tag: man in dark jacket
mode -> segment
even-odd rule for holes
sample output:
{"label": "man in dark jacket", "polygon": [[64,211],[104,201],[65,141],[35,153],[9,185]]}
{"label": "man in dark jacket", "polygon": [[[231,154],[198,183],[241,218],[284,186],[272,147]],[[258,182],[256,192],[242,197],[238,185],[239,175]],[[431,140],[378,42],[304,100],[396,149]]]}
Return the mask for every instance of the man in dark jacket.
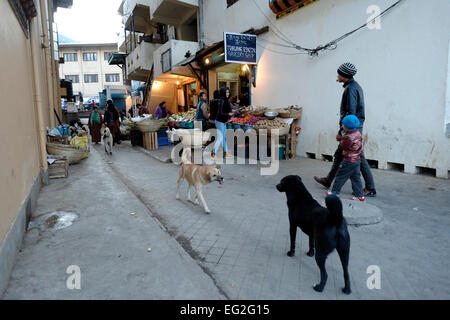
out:
{"label": "man in dark jacket", "polygon": [[[363,126],[365,119],[365,107],[363,90],[353,77],[357,72],[356,67],[350,63],[345,63],[338,68],[338,77],[337,82],[344,83],[343,87],[345,88],[342,98],[340,110],[340,132],[342,128],[342,121],[346,116],[351,115],[357,116],[360,122],[359,130],[362,135],[363,131]],[[376,193],[375,184],[368,164],[363,152],[361,155],[361,171],[367,187],[364,190],[364,195],[370,197],[375,197]],[[332,168],[327,177],[319,178],[315,176],[314,179],[319,183],[328,188],[330,187],[335,177],[343,158],[341,147],[338,147],[334,155],[334,160]]]}

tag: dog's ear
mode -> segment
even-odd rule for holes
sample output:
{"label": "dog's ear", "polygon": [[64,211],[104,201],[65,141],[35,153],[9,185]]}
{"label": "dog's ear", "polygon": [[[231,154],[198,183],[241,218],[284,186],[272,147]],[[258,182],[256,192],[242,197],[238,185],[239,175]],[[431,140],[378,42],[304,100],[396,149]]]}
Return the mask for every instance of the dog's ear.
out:
{"label": "dog's ear", "polygon": [[220,165],[216,165],[215,168],[217,169],[221,169],[221,166]]}

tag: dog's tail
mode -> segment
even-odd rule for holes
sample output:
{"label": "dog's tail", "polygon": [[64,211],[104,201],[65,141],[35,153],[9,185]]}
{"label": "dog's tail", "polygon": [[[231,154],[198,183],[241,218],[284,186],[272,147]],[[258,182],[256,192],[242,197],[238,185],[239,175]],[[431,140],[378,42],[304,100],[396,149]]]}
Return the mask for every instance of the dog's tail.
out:
{"label": "dog's tail", "polygon": [[329,214],[327,218],[328,222],[329,222],[334,225],[340,225],[343,219],[344,219],[343,214],[343,208],[342,203],[338,196],[334,195],[329,195],[325,200],[327,208],[328,208]]}
{"label": "dog's tail", "polygon": [[181,159],[182,164],[191,164],[191,152],[190,148],[184,148],[183,151]]}

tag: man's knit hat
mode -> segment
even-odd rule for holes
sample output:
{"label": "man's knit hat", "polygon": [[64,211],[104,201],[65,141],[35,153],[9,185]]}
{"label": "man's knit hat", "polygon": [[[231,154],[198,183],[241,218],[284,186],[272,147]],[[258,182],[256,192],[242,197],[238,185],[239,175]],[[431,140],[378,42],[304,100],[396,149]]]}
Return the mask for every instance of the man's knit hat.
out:
{"label": "man's knit hat", "polygon": [[349,130],[355,130],[359,128],[360,124],[360,122],[358,118],[354,115],[349,115],[345,117],[344,118],[342,121],[343,126]]}
{"label": "man's knit hat", "polygon": [[357,68],[352,64],[347,62],[343,64],[339,67],[337,73],[346,78],[352,78],[357,72]]}

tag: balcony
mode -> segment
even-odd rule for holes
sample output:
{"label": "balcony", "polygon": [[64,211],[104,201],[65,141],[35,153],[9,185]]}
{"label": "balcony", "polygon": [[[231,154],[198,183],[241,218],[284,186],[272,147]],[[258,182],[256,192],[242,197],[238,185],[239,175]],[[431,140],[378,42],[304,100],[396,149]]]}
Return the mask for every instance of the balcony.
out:
{"label": "balcony", "polygon": [[150,18],[150,5],[153,0],[124,0],[119,8],[119,12],[122,16],[122,22],[124,25],[126,30],[131,31],[139,32],[147,34],[152,34],[154,31],[153,24]]}
{"label": "balcony", "polygon": [[151,0],[150,9],[150,16],[151,20],[157,22],[165,24],[174,25],[178,25],[183,23],[191,17],[197,11],[198,7],[198,0]]}
{"label": "balcony", "polygon": [[149,75],[153,64],[153,59],[155,50],[162,45],[153,43],[145,42],[143,41],[127,56],[126,61],[127,73],[128,79],[132,80],[143,81],[147,81]]}
{"label": "balcony", "polygon": [[186,53],[190,52],[191,55],[195,55],[199,48],[198,42],[187,41],[177,40],[169,40],[168,42],[156,49],[153,56],[154,62],[154,76],[155,78],[164,73],[171,72],[173,67],[180,62],[186,59]]}

